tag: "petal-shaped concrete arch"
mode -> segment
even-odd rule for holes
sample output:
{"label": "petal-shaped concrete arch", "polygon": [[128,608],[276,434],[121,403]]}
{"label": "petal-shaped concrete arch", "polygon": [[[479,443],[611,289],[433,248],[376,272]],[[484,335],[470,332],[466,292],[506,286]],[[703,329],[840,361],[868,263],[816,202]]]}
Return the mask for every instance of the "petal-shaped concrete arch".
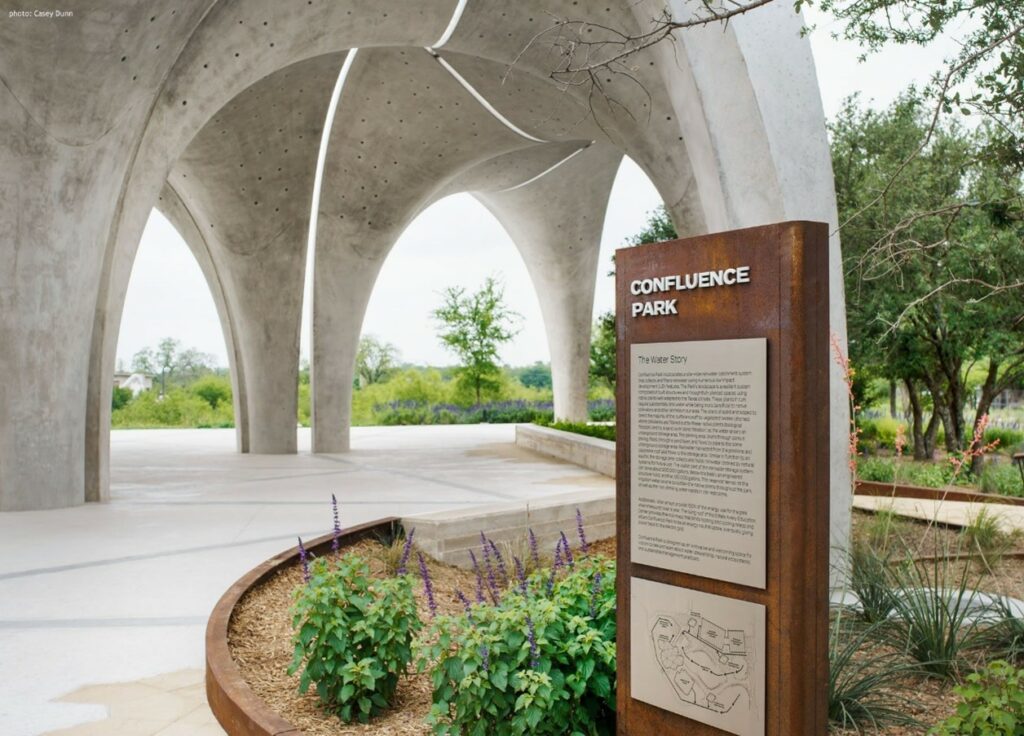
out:
{"label": "petal-shaped concrete arch", "polygon": [[[352,350],[379,265],[404,227],[424,206],[451,191],[471,191],[501,219],[522,252],[544,305],[560,411],[578,416],[594,265],[605,201],[619,156],[626,153],[646,171],[684,234],[790,219],[836,220],[824,120],[808,43],[799,33],[803,21],[784,4],[772,4],[722,27],[690,30],[635,57],[630,75],[611,75],[602,81],[603,95],[550,80],[552,49],[542,30],[552,17],[580,18],[629,31],[657,13],[659,3],[624,0],[577,4],[569,0],[421,0],[187,0],[169,5],[111,0],[72,22],[0,25],[0,210],[6,258],[0,259],[0,496],[0,509],[50,508],[105,497],[110,388],[117,331],[128,277],[145,220],[164,190],[202,235],[209,279],[218,285],[239,398],[241,450],[276,452],[294,451],[294,383],[301,290],[315,166],[327,103],[344,54],[358,48],[330,134],[317,212],[313,359],[316,450],[344,450]],[[845,396],[836,376],[833,394],[833,492],[837,541],[846,525]],[[832,241],[832,323],[844,335],[838,240]],[[672,11],[683,17],[688,5],[672,0]],[[580,286],[569,293],[552,287],[567,281]]]}

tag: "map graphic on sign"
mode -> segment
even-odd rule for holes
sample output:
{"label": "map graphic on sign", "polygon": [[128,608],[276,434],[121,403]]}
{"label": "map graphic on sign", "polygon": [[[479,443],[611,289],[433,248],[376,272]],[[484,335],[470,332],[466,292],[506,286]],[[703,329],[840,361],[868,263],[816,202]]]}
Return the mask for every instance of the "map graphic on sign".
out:
{"label": "map graphic on sign", "polygon": [[735,709],[747,710],[751,709],[751,673],[748,665],[747,634],[742,630],[726,628],[705,618],[699,612],[690,612],[680,623],[675,616],[660,615],[656,618],[651,633],[659,666],[680,700],[719,714],[729,712]]}
{"label": "map graphic on sign", "polygon": [[766,627],[764,605],[631,577],[630,590],[630,695],[636,699],[739,736],[764,736],[765,660]]}

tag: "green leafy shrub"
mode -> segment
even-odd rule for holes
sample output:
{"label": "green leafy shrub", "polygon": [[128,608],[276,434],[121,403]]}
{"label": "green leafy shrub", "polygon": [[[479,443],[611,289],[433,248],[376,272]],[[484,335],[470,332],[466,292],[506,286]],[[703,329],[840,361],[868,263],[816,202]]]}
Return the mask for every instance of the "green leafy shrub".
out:
{"label": "green leafy shrub", "polygon": [[947,463],[919,462],[908,462],[901,464],[897,474],[898,481],[902,484],[913,485],[934,488],[941,488],[949,485],[952,480],[953,470],[952,466]]}
{"label": "green leafy shrub", "polygon": [[615,685],[615,564],[603,558],[578,556],[572,568],[553,578],[547,569],[511,583],[496,605],[481,602],[469,607],[464,615],[437,617],[421,647],[418,665],[431,668],[433,704],[428,720],[437,734],[468,736],[507,736],[523,734],[583,734],[599,736],[614,733]]}
{"label": "green leafy shrub", "polygon": [[215,410],[222,404],[230,405],[232,400],[232,389],[229,377],[213,374],[207,374],[197,380],[188,387],[189,392],[204,400]]}
{"label": "green leafy shrub", "polygon": [[987,444],[998,440],[997,450],[1002,451],[1008,451],[1023,443],[1024,443],[1024,431],[997,427],[988,427],[984,434],[984,443]]}
{"label": "green leafy shrub", "polygon": [[411,660],[413,639],[421,627],[412,590],[412,579],[408,575],[371,581],[367,564],[359,555],[351,553],[332,561],[321,558],[311,564],[309,582],[297,591],[293,613],[294,653],[290,673],[301,671],[300,692],[305,693],[314,684],[321,705],[347,722],[358,720],[364,723],[390,705],[400,677]]}
{"label": "green leafy shrub", "polygon": [[895,470],[895,465],[893,460],[884,458],[868,457],[859,459],[857,463],[857,479],[863,481],[885,483],[893,483],[896,477]]}
{"label": "green leafy shrub", "polygon": [[950,464],[944,463],[903,461],[897,464],[892,458],[872,457],[859,458],[857,464],[857,480],[884,483],[896,483],[904,485],[913,485],[934,488],[943,488],[951,482],[953,470]]}
{"label": "green leafy shrub", "polygon": [[616,408],[614,398],[608,398],[593,396],[590,403],[589,414],[591,421],[600,422],[615,421],[616,417]]}
{"label": "green leafy shrub", "polygon": [[1020,497],[1024,495],[1024,487],[1019,470],[1013,465],[1009,463],[994,463],[990,461],[985,463],[979,482],[981,492]]}
{"label": "green leafy shrub", "polygon": [[311,416],[311,388],[309,383],[300,383],[298,387],[297,420],[300,425],[304,427],[310,426]]}
{"label": "green leafy shrub", "polygon": [[134,397],[133,391],[129,388],[114,385],[112,393],[112,411],[116,411],[126,406]]}
{"label": "green leafy shrub", "polygon": [[195,427],[233,427],[233,410],[230,401],[219,403],[215,409],[205,400],[187,390],[179,388],[171,388],[163,398],[154,390],[144,391],[125,406],[112,413],[111,423],[113,427],[124,428]]}
{"label": "green leafy shrub", "polygon": [[877,419],[858,419],[857,425],[860,430],[860,443],[876,448],[882,448],[893,449],[895,445],[895,440],[900,422],[890,418],[881,418]]}
{"label": "green leafy shrub", "polygon": [[616,427],[613,425],[595,425],[577,422],[553,421],[537,420],[536,424],[554,429],[598,438],[615,442],[616,437]]}
{"label": "green leafy shrub", "polygon": [[966,684],[954,688],[962,700],[957,706],[955,714],[934,728],[930,733],[936,736],[1021,736],[1024,732],[1024,672],[1003,661],[995,661],[979,672],[968,675]]}

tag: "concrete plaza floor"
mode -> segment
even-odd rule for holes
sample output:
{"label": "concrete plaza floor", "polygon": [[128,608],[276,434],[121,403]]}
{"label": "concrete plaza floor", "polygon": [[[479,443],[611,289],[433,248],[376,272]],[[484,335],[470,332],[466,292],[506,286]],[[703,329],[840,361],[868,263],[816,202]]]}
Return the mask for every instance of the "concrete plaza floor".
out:
{"label": "concrete plaza floor", "polygon": [[308,431],[300,431],[298,456],[236,455],[233,430],[175,430],[115,431],[112,436],[112,502],[55,511],[0,514],[0,735],[27,736],[56,732],[70,736],[105,734],[161,736],[221,734],[206,707],[202,689],[203,637],[207,615],[226,588],[251,567],[294,543],[295,536],[312,537],[331,530],[330,493],[337,494],[344,526],[384,517],[543,497],[562,492],[613,489],[614,481],[583,469],[514,448],[513,425],[359,428],[353,431],[353,452],[344,455],[310,456]]}

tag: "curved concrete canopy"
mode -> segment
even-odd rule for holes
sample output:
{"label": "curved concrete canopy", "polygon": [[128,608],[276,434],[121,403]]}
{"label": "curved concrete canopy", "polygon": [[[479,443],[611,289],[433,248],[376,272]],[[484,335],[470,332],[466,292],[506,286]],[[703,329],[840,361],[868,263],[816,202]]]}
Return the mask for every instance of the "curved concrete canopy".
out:
{"label": "curved concrete canopy", "polygon": [[[551,347],[557,410],[568,417],[582,415],[596,256],[608,193],[621,155],[627,154],[649,174],[683,235],[789,219],[836,220],[828,149],[814,71],[800,16],[775,3],[722,27],[690,30],[635,57],[631,75],[603,79],[604,96],[551,81],[552,50],[546,37],[522,50],[553,17],[581,18],[629,32],[657,13],[659,3],[622,0],[583,4],[569,0],[421,0],[305,0],[185,0],[169,6],[111,0],[72,22],[0,24],[0,132],[0,213],[8,254],[0,269],[0,510],[55,507],[106,497],[110,380],[124,295],[142,228],[154,205],[168,213],[201,261],[225,328],[236,391],[241,451],[294,452],[294,397],[303,276],[307,257],[315,257],[313,307],[314,447],[321,452],[345,450],[354,351],[367,301],[380,266],[403,229],[426,206],[451,192],[470,191],[498,217],[513,237],[538,290]],[[841,542],[846,525],[845,392],[833,375],[833,486],[835,539]],[[314,256],[306,253],[317,158],[328,104],[343,58],[355,48],[327,142],[317,213]],[[838,240],[832,241],[832,329],[845,335]],[[672,0],[673,13],[685,18],[686,3]]]}

